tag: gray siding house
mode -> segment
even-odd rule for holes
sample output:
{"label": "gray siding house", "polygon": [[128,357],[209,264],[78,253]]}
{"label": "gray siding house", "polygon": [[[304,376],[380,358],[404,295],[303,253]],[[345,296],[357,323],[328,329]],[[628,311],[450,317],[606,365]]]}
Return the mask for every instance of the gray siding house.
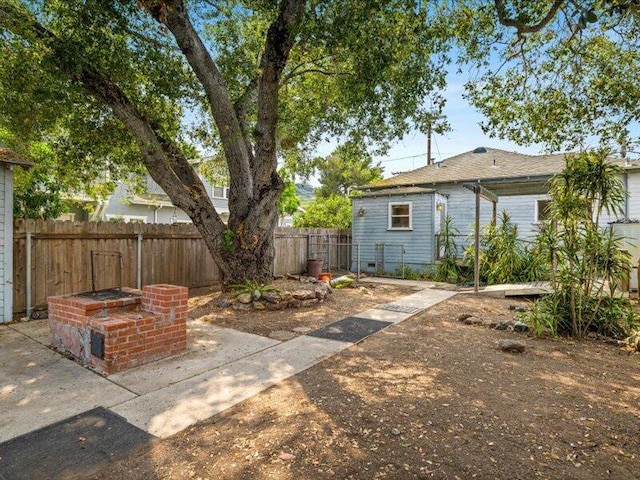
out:
{"label": "gray siding house", "polygon": [[[140,194],[132,192],[127,185],[120,184],[109,198],[103,201],[98,201],[80,196],[73,197],[74,205],[67,214],[62,215],[58,220],[87,221],[115,221],[147,223],[191,223],[191,219],[183,211],[172,204],[169,198],[157,183],[148,174],[145,178],[146,193]],[[228,207],[229,188],[225,186],[215,186],[202,179],[206,190],[210,197],[214,206],[224,221],[228,219],[229,212]]]}
{"label": "gray siding house", "polygon": [[13,171],[16,165],[26,168],[33,164],[0,145],[0,324],[12,321],[13,293]]}
{"label": "gray siding house", "polygon": [[[437,247],[436,236],[446,215],[452,216],[454,227],[465,237],[472,234],[472,226],[475,221],[475,193],[465,186],[480,185],[498,196],[497,214],[506,211],[518,228],[521,239],[532,239],[548,203],[548,180],[565,167],[564,154],[534,156],[481,147],[472,151],[455,156],[441,162],[397,175],[368,186],[362,195],[352,197],[353,213],[352,231],[354,247],[353,260],[363,271],[379,273],[400,273],[403,264],[418,271],[435,264],[437,259]],[[624,167],[625,173],[622,179],[629,193],[624,216],[628,219],[640,219],[640,162],[628,162],[612,157],[611,161]],[[492,220],[493,203],[481,199],[480,212],[481,229]],[[460,238],[458,243],[465,242],[466,238]],[[617,219],[604,219],[611,222]]]}

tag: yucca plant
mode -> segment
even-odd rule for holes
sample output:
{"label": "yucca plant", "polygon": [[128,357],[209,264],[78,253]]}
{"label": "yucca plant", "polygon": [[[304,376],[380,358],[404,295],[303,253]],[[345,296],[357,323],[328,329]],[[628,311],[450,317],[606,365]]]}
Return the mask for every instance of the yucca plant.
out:
{"label": "yucca plant", "polygon": [[623,172],[622,168],[607,162],[607,151],[600,151],[567,156],[564,170],[552,179],[549,193],[551,198],[549,210],[550,220],[543,228],[538,240],[552,266],[552,276],[553,294],[540,300],[533,311],[533,325],[551,317],[555,323],[549,330],[553,333],[562,333],[581,338],[591,331],[617,336],[624,336],[637,325],[637,317],[627,299],[616,292],[615,285],[628,274],[631,265],[629,255],[621,250],[621,238],[616,237],[610,227],[603,228],[601,223],[604,214],[615,216],[621,214],[626,193],[619,177]]}
{"label": "yucca plant", "polygon": [[459,231],[453,227],[453,220],[450,215],[446,215],[441,229],[438,233],[438,245],[442,250],[441,259],[436,271],[435,280],[445,282],[456,282],[460,275],[460,270],[458,264],[458,247],[455,241],[455,237],[459,235]]}

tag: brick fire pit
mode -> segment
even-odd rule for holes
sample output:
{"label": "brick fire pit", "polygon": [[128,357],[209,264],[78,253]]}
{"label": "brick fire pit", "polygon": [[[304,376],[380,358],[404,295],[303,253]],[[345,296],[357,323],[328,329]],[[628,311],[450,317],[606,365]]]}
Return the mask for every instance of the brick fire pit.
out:
{"label": "brick fire pit", "polygon": [[110,374],[186,351],[186,329],[188,289],[184,287],[160,284],[143,287],[142,291],[128,288],[51,297],[48,298],[48,314],[52,346],[62,352],[70,354],[85,365],[105,374]]}

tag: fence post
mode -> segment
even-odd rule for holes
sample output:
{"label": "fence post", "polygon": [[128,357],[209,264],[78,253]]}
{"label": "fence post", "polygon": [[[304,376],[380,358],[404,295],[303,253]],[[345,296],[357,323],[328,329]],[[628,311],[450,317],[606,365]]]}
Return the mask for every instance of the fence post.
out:
{"label": "fence post", "polygon": [[136,272],[136,281],[137,289],[142,289],[142,246],[143,236],[139,233],[137,236],[137,243]]}
{"label": "fence post", "polygon": [[32,254],[31,250],[32,246],[32,232],[26,232],[26,276],[26,310],[27,318],[30,319],[32,314],[32,274],[31,270],[32,258]]}

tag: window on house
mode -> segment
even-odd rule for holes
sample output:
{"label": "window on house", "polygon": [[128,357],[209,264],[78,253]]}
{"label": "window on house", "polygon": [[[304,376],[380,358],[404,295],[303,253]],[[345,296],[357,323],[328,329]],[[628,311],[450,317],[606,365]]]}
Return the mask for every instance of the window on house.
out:
{"label": "window on house", "polygon": [[389,203],[388,225],[388,229],[409,230],[412,228],[412,202],[405,202],[403,203]]}
{"label": "window on house", "polygon": [[124,215],[112,214],[105,215],[108,222],[114,222],[135,223],[147,223],[147,216]]}
{"label": "window on house", "polygon": [[549,217],[549,213],[550,199],[537,199],[535,206],[535,222],[537,223],[545,221]]}
{"label": "window on house", "polygon": [[213,194],[213,198],[228,198],[228,187],[220,186],[213,186],[213,191],[212,189]]}

